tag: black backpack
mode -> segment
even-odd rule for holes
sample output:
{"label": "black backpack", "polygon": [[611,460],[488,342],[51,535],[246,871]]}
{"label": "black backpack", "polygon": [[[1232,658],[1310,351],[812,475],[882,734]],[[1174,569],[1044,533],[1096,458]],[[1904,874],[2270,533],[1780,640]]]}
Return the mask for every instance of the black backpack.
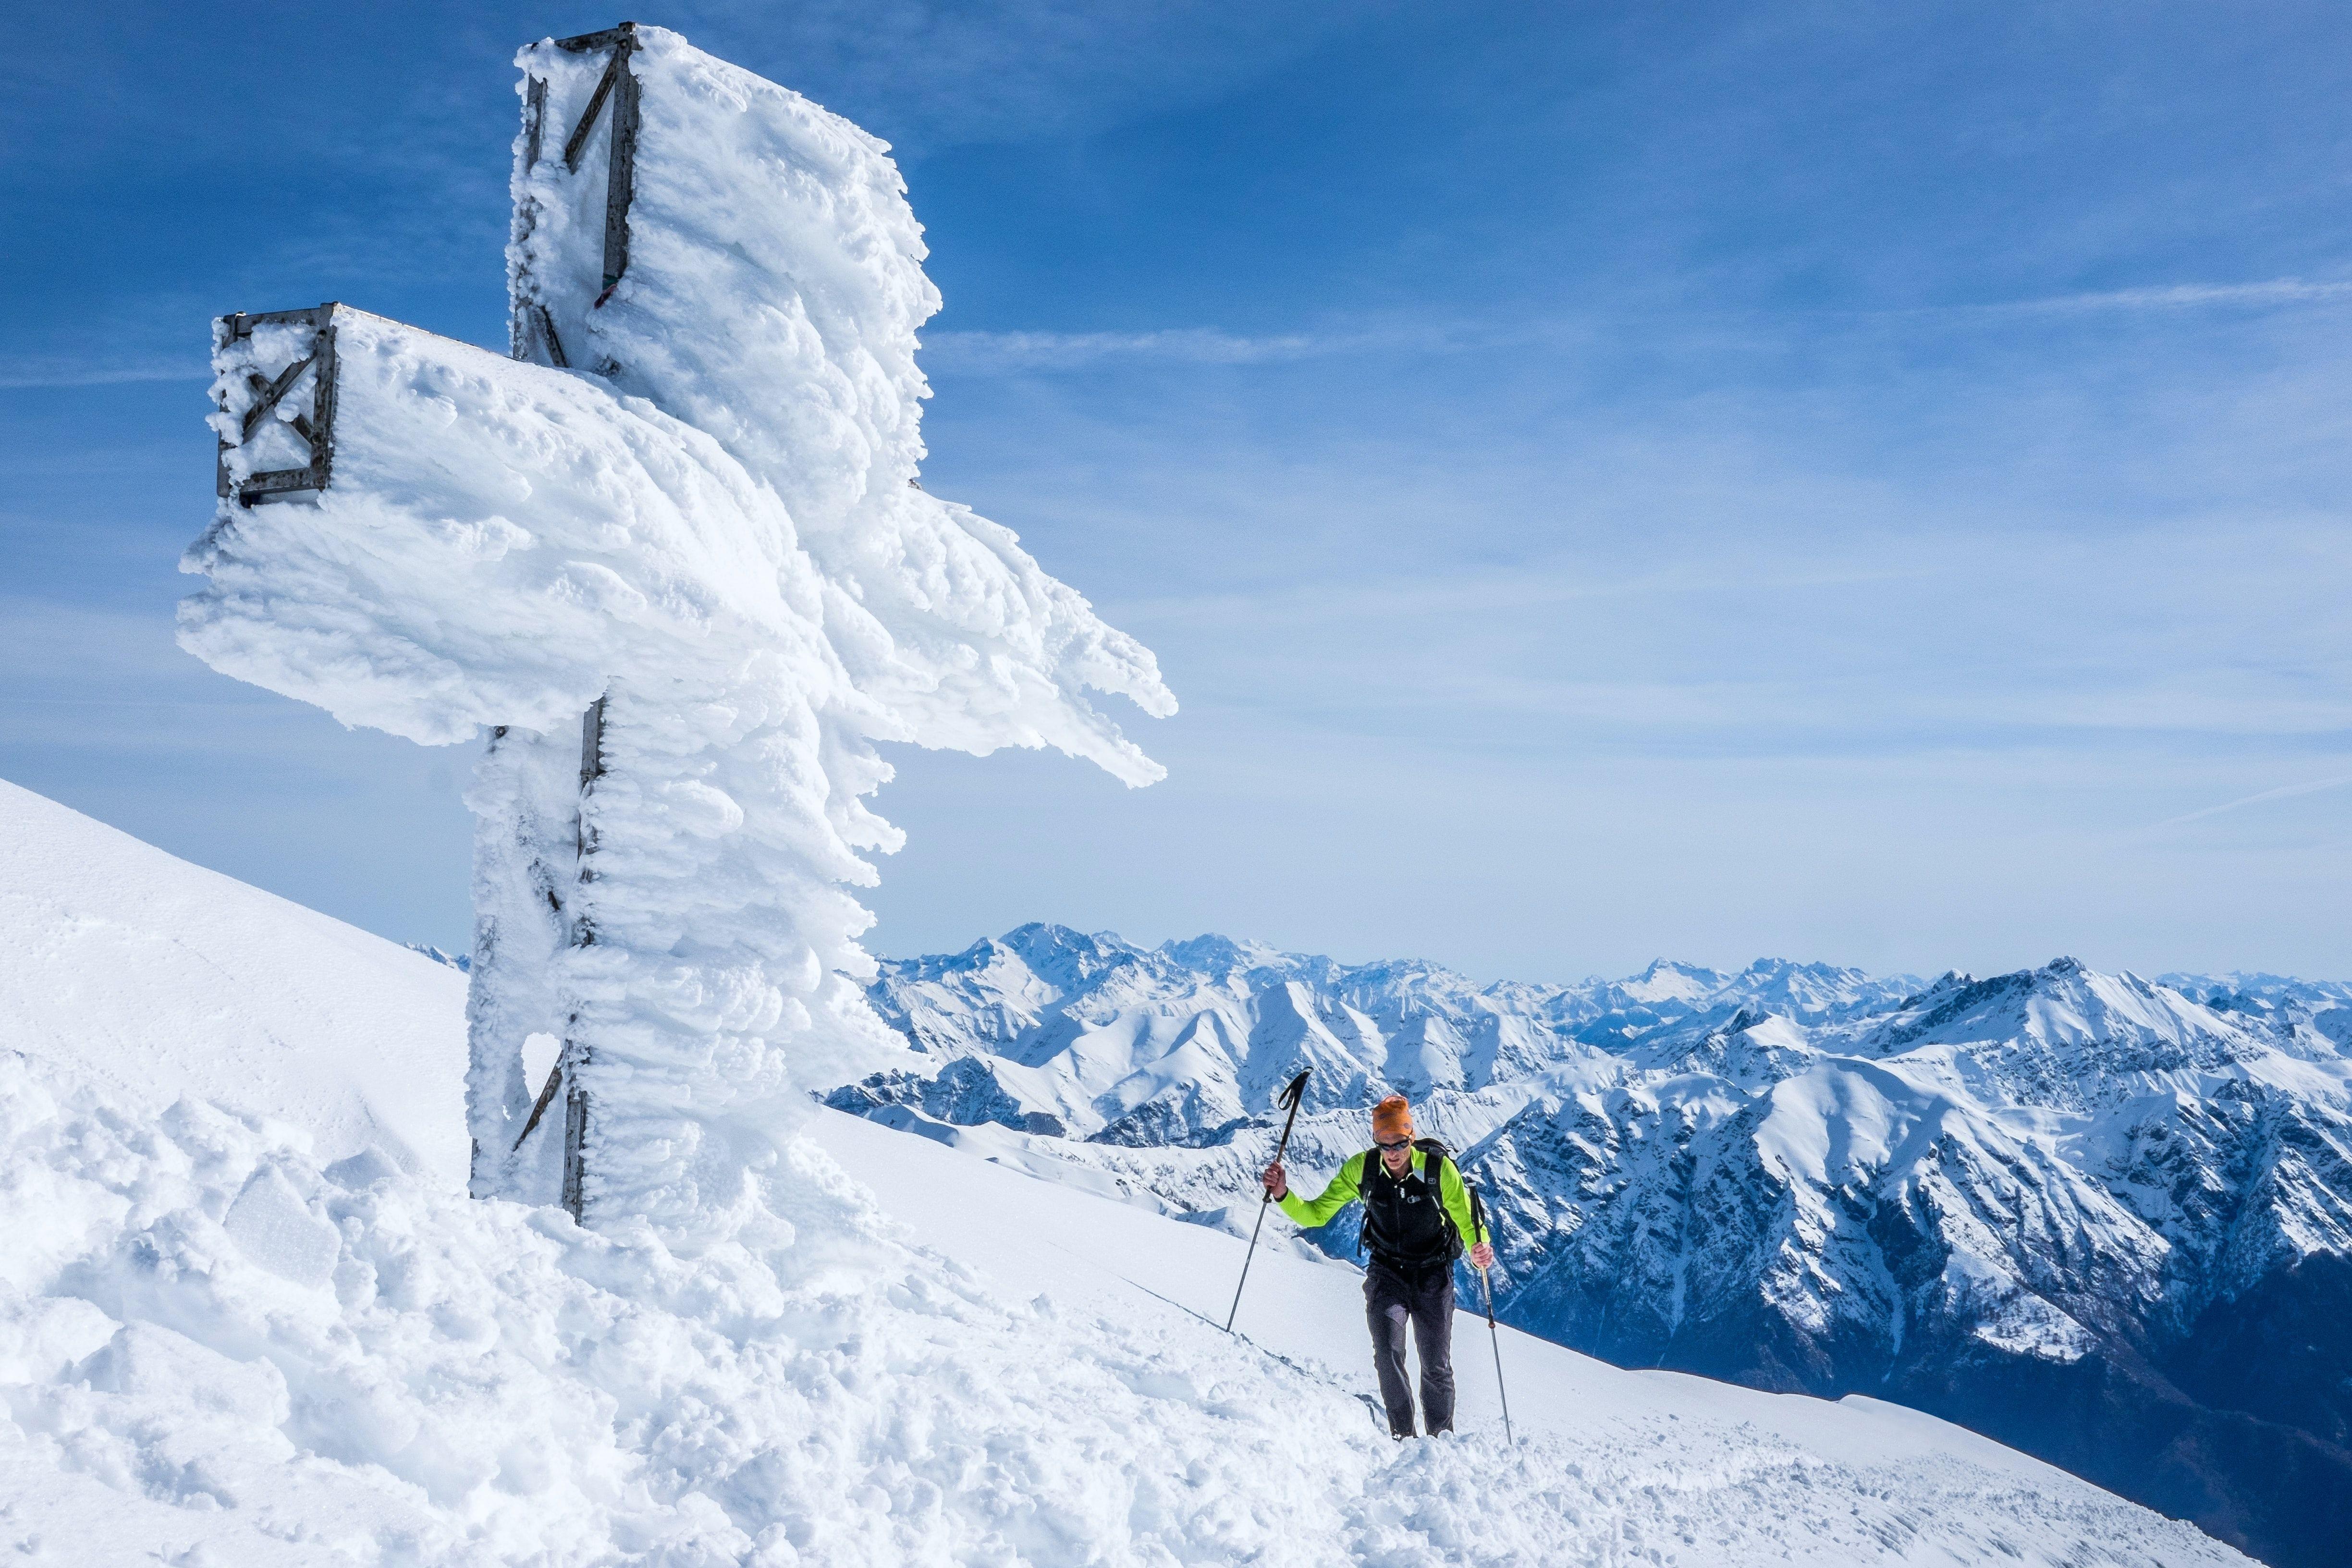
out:
{"label": "black backpack", "polygon": [[[1451,1152],[1438,1138],[1416,1139],[1412,1146],[1425,1156],[1423,1169],[1417,1176],[1409,1174],[1406,1180],[1417,1180],[1428,1185],[1446,1242],[1445,1262],[1451,1263],[1465,1255],[1465,1243],[1442,1200],[1442,1175]],[[1370,1217],[1369,1185],[1373,1180],[1387,1180],[1385,1171],[1377,1169],[1381,1156],[1377,1147],[1365,1152],[1359,1194],[1367,1197],[1365,1223],[1359,1226],[1358,1251],[1360,1258],[1369,1247],[1367,1234]],[[1476,1191],[1465,1180],[1464,1185],[1472,1208],[1475,1222],[1483,1234],[1486,1228],[1483,1205]]]}

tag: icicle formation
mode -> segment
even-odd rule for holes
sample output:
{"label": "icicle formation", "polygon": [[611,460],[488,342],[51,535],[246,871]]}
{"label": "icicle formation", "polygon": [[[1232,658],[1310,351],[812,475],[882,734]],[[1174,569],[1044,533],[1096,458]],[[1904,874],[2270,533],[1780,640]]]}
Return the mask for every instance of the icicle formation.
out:
{"label": "icicle formation", "polygon": [[[890,776],[873,742],[885,738],[973,752],[1049,744],[1139,785],[1160,773],[1084,695],[1088,687],[1173,712],[1151,656],[1021,552],[1013,534],[910,484],[921,451],[915,330],[938,306],[900,180],[881,142],[789,92],[645,27],[619,51],[636,132],[623,275],[604,275],[609,148],[617,106],[587,114],[614,56],[545,43],[522,51],[528,123],[517,144],[511,281],[520,363],[345,309],[336,310],[332,479],[315,498],[245,508],[230,499],[183,566],[211,580],[182,606],[182,644],[221,670],[426,744],[494,734],[467,800],[478,815],[471,1075],[474,1191],[567,1205],[596,1224],[645,1215],[680,1245],[728,1235],[815,1087],[856,1076],[894,1040],[864,1004],[866,912],[846,889],[877,879],[865,854],[901,840],[861,799]],[[302,351],[268,328],[218,337],[216,392],[231,481],[271,466],[272,419],[244,435],[245,414]],[[530,1035],[562,1040],[560,1069],[537,1095],[520,1064]]]}

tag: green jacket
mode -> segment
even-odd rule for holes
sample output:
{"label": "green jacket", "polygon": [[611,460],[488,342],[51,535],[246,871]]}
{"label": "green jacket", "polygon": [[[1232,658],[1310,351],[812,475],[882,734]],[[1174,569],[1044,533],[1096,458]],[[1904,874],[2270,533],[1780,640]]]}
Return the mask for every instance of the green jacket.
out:
{"label": "green jacket", "polygon": [[[1323,1226],[1360,1194],[1365,1161],[1378,1156],[1373,1151],[1366,1151],[1349,1158],[1320,1194],[1310,1200],[1301,1200],[1295,1190],[1286,1191],[1278,1201],[1286,1215],[1307,1229]],[[1475,1226],[1468,1195],[1454,1160],[1444,1161],[1440,1179],[1440,1199],[1466,1247],[1487,1240],[1483,1228]],[[1429,1156],[1417,1147],[1411,1154],[1411,1171],[1423,1173]]]}

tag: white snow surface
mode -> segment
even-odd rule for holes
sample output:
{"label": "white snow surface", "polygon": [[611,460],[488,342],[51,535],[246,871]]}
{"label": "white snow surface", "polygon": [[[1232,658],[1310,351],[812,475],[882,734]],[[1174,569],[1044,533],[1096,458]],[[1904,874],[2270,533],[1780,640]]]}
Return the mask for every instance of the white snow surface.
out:
{"label": "white snow surface", "polygon": [[[334,1160],[359,1123],[327,1089],[349,1077],[349,1022],[283,1039],[278,1072],[237,1078],[248,1019],[300,1017],[276,993],[379,994],[384,973],[439,977],[446,969],[9,792],[45,848],[7,860],[0,952],[45,954],[37,994],[75,997],[0,1044],[0,1201],[13,1218],[0,1258],[0,1544],[26,1563],[322,1564],[1479,1563],[2229,1563],[2246,1560],[2201,1536],[1970,1434],[1889,1405],[1767,1395],[1675,1374],[1622,1372],[1506,1330],[1501,1343],[1520,1441],[1505,1446],[1482,1324],[1460,1319],[1461,1436],[1393,1446],[1373,1425],[1357,1276],[1330,1262],[1261,1254],[1234,1337],[1219,1331],[1241,1244],[830,1112],[757,1180],[754,1211],[728,1240],[681,1255],[646,1225],[581,1229],[557,1208],[464,1197],[449,1172],[409,1171],[374,1149],[441,1147],[459,1127],[460,998],[446,980],[416,986],[399,1016],[418,1093],[368,1100],[376,1142]],[[194,888],[224,914],[203,938],[214,987],[191,993],[184,970],[123,960],[170,951],[205,914],[173,889]],[[74,910],[109,910],[114,940],[59,949]],[[174,1026],[141,1038],[110,1026],[124,1016]]]}
{"label": "white snow surface", "polygon": [[[938,307],[918,226],[885,144],[803,99],[648,26],[627,61],[642,94],[626,274],[603,288],[607,109],[575,168],[561,153],[610,58],[533,45],[517,61],[546,90],[545,134],[517,136],[509,279],[524,363],[348,309],[337,312],[333,482],[322,492],[248,508],[226,499],[183,565],[208,581],[181,609],[182,645],[223,671],[425,744],[497,736],[467,797],[478,816],[471,1133],[474,1189],[535,1198],[553,1181],[562,1114],[536,1123],[520,1056],[534,1034],[562,1039],[564,1083],[582,1093],[585,1211],[650,1216],[676,1244],[722,1237],[752,1213],[747,1172],[772,1162],[807,1096],[889,1058],[895,1048],[858,991],[875,966],[856,941],[872,921],[850,889],[877,880],[870,857],[902,839],[864,800],[890,776],[881,741],[966,750],[1053,746],[1139,785],[1161,774],[1088,695],[1108,691],[1155,715],[1175,709],[1150,654],[1042,569],[1008,530],[921,490],[917,329]],[[215,416],[233,479],[294,459],[287,423],[310,405],[306,372],[250,440],[241,431],[257,386],[296,364],[308,328],[266,326],[216,349]],[[602,697],[601,774],[582,766],[582,711]]]}
{"label": "white snow surface", "polygon": [[235,879],[187,863],[37,795],[0,780],[0,1047],[102,1081],[117,1104],[162,1108],[183,1097],[243,1103],[304,1130],[315,1155],[327,1163],[373,1150],[430,1187],[462,1190],[467,1161],[459,1089],[464,1044],[445,1025],[465,998],[466,978],[453,969]]}

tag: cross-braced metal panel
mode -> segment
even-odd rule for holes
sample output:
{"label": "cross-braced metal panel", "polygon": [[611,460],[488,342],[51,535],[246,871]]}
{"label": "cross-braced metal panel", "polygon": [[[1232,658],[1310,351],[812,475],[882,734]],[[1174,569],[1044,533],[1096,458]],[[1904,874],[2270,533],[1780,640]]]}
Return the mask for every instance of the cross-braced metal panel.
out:
{"label": "cross-braced metal panel", "polygon": [[563,154],[567,168],[575,174],[595,121],[609,101],[612,107],[607,177],[607,199],[604,234],[603,292],[607,296],[626,269],[628,258],[627,215],[634,195],[635,153],[639,124],[639,87],[626,62],[638,47],[634,23],[625,22],[612,29],[556,41],[557,47],[572,53],[591,54],[611,49],[613,55],[588,103],[565,142]]}
{"label": "cross-braced metal panel", "polygon": [[[335,401],[335,301],[310,309],[228,315],[215,320],[216,353],[249,343],[256,363],[245,372],[244,385],[223,388],[220,407],[239,421],[238,439],[220,438],[216,459],[216,493],[247,506],[326,489],[331,475]],[[229,453],[248,448],[248,470],[243,479],[232,479]],[[267,469],[254,464],[299,456],[302,460]]]}
{"label": "cross-braced metal panel", "polygon": [[[556,150],[568,174],[578,174],[597,124],[609,113],[600,288],[591,308],[603,306],[627,270],[629,256],[628,216],[634,196],[635,154],[639,128],[639,86],[627,63],[639,47],[633,21],[611,28],[554,41],[556,47],[577,56],[610,52],[610,58],[589,98]],[[541,300],[523,300],[514,331],[516,358],[543,357],[547,363],[567,369],[572,363],[550,310]],[[524,170],[535,168],[549,153],[548,83],[543,78],[530,77],[526,87]],[[521,214],[524,233],[537,218],[535,213]]]}

